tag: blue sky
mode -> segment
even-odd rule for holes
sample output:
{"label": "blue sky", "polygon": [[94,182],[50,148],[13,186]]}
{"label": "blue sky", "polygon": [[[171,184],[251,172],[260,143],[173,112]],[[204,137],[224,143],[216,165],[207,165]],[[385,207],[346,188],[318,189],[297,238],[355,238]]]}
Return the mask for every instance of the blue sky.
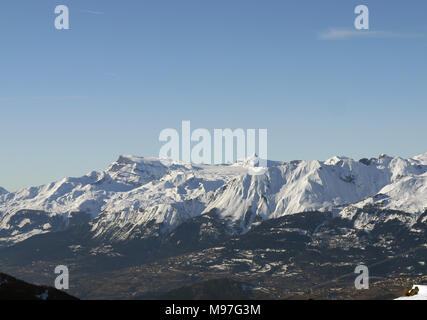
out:
{"label": "blue sky", "polygon": [[[421,0],[404,2],[387,0],[364,1],[340,0],[307,1],[295,0],[164,0],[160,1],[134,0],[121,1],[83,0],[3,0],[0,5],[0,134],[2,141],[0,156],[0,185],[10,190],[47,183],[68,176],[80,176],[90,171],[103,169],[121,154],[157,156],[161,145],[157,139],[163,128],[180,128],[181,120],[191,120],[192,128],[267,128],[269,132],[269,158],[277,160],[308,159],[326,159],[337,154],[356,158],[376,156],[380,153],[406,157],[427,151],[425,122],[427,118],[427,1]],[[360,4],[368,5],[370,12],[370,32],[356,33],[354,27],[354,8]],[[58,31],[54,27],[54,7],[62,4],[69,6],[71,30]]]}

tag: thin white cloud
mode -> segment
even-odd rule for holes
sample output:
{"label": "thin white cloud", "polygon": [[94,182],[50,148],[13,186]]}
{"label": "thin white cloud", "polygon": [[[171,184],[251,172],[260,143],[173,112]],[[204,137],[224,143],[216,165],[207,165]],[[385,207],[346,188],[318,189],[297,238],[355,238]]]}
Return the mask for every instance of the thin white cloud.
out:
{"label": "thin white cloud", "polygon": [[424,37],[420,34],[410,34],[382,31],[359,30],[353,29],[332,28],[320,34],[319,35],[319,39],[324,40],[345,40],[355,38],[393,38],[410,39]]}
{"label": "thin white cloud", "polygon": [[88,98],[85,96],[75,95],[71,95],[69,96],[34,96],[29,98],[32,100],[44,100],[63,101],[72,101],[86,99]]}
{"label": "thin white cloud", "polygon": [[105,13],[101,11],[97,11],[84,9],[85,10],[81,10],[81,12],[95,15],[101,15],[105,14]]}

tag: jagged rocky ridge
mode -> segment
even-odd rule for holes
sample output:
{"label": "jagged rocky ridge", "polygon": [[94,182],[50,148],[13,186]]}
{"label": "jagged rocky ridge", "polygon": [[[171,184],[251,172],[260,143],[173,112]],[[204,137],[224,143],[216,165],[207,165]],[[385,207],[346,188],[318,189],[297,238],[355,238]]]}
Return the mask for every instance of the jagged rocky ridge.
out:
{"label": "jagged rocky ridge", "polygon": [[[157,159],[122,156],[106,170],[101,172],[92,172],[80,178],[67,178],[55,183],[8,193],[0,193],[0,246],[10,246],[37,235],[66,230],[74,225],[86,224],[91,238],[109,242],[119,242],[161,235],[169,234],[184,222],[208,214],[213,214],[226,225],[230,233],[243,234],[263,221],[279,218],[287,215],[313,211],[330,212],[335,215],[352,221],[356,228],[368,231],[372,229],[376,222],[399,219],[409,227],[415,225],[427,208],[427,153],[409,159],[393,158],[382,154],[379,158],[355,160],[344,157],[335,157],[325,161],[294,161],[287,163],[270,162],[265,175],[253,176],[248,173],[248,164],[255,162],[246,160],[232,165],[211,166],[180,163],[165,163]],[[405,214],[388,214],[394,210]]]}

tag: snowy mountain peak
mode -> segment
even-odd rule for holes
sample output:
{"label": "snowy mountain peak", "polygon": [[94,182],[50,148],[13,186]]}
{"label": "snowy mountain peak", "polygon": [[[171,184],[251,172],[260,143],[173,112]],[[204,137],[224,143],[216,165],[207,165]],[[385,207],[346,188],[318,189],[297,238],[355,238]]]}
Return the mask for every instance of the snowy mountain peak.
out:
{"label": "snowy mountain peak", "polygon": [[325,161],[325,164],[328,165],[337,165],[337,164],[342,162],[346,160],[353,160],[349,158],[344,156],[335,156]]}
{"label": "snowy mountain peak", "polygon": [[423,165],[427,165],[427,152],[422,154],[421,154],[414,157],[412,158],[415,160],[419,162]]}
{"label": "snowy mountain peak", "polygon": [[262,159],[256,154],[251,155],[253,156],[246,157],[248,158],[238,160],[234,165],[238,165],[240,166],[254,168],[254,167],[258,167],[262,161]]}
{"label": "snowy mountain peak", "polygon": [[0,188],[0,195],[8,193],[9,192],[5,189],[1,187]]}
{"label": "snowy mountain peak", "polygon": [[118,160],[110,165],[106,172],[114,181],[130,185],[140,186],[153,180],[160,180],[170,169],[165,165],[159,159],[138,157],[127,155],[121,155]]}
{"label": "snowy mountain peak", "polygon": [[261,158],[255,152],[254,154],[246,158],[238,160],[235,164],[234,162],[233,166],[240,166],[251,170],[256,168],[263,169],[270,167],[279,166],[283,164],[283,162],[274,161]]}

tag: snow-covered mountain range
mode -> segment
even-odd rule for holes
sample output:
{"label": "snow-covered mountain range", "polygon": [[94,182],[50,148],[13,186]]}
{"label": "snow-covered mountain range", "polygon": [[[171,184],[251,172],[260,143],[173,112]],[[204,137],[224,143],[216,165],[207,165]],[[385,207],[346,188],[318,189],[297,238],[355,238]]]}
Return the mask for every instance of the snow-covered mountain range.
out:
{"label": "snow-covered mountain range", "polygon": [[[38,234],[64,230],[76,219],[84,216],[90,223],[93,237],[107,237],[112,240],[119,241],[141,236],[155,224],[161,232],[168,233],[186,220],[205,214],[215,212],[219,218],[227,220],[230,226],[238,233],[244,233],[261,221],[309,211],[327,211],[351,219],[366,208],[376,208],[380,210],[397,210],[409,213],[412,218],[404,220],[408,224],[414,223],[427,210],[427,153],[409,159],[397,158],[382,155],[378,158],[355,160],[344,157],[334,157],[326,161],[294,161],[287,163],[270,162],[265,175],[248,175],[248,164],[257,162],[247,160],[231,165],[199,165],[175,162],[168,164],[158,159],[122,156],[105,171],[93,172],[79,178],[68,178],[43,186],[28,188],[10,193],[0,188],[0,245],[11,245]],[[362,219],[367,220],[374,218],[367,213]],[[362,229],[364,224],[359,222]]]}

